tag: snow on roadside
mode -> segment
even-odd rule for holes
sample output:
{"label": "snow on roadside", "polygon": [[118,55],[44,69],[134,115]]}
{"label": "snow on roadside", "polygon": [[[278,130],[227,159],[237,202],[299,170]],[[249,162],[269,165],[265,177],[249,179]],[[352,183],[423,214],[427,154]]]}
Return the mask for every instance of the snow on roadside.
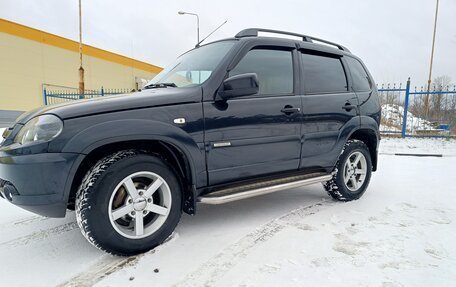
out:
{"label": "snow on roadside", "polygon": [[394,138],[382,137],[379,148],[379,153],[384,154],[405,153],[428,154],[441,154],[444,156],[456,156],[456,139],[430,138]]}
{"label": "snow on roadside", "polygon": [[[383,104],[382,107],[382,120],[383,120],[393,126],[392,127],[384,126],[385,130],[391,131],[398,130],[394,127],[401,127],[403,119],[404,109],[402,106],[394,104]],[[430,122],[426,120],[414,115],[408,110],[407,121],[407,130],[413,132],[417,130],[435,130],[435,129]]]}
{"label": "snow on roadside", "polygon": [[3,133],[6,128],[4,128],[0,127],[0,142],[3,138],[2,136],[3,134]]}

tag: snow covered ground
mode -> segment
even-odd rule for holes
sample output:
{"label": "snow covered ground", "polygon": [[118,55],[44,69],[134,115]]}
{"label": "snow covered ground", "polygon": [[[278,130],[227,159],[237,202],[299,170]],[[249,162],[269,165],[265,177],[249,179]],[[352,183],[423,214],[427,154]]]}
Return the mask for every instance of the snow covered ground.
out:
{"label": "snow covered ground", "polygon": [[382,154],[393,154],[397,153],[418,154],[440,154],[443,156],[456,156],[456,139],[428,138],[411,138],[409,137],[404,139],[400,138],[393,138],[383,137],[380,144],[379,153]]}
{"label": "snow covered ground", "polygon": [[[439,158],[403,157],[381,154],[378,168],[364,197],[357,201],[346,203],[335,202],[328,197],[319,184],[290,190],[219,206],[199,206],[195,217],[184,215],[174,235],[163,245],[143,255],[129,258],[119,258],[104,254],[93,247],[85,240],[77,228],[74,213],[69,213],[65,219],[50,219],[37,216],[9,204],[5,200],[0,200],[0,257],[3,263],[0,269],[0,286],[276,286],[452,286],[456,280],[456,198],[452,178],[456,171],[456,158],[451,156]],[[418,148],[440,153],[456,154],[456,141],[435,140],[426,142],[416,140],[383,139],[380,152],[399,151],[415,152]]]}

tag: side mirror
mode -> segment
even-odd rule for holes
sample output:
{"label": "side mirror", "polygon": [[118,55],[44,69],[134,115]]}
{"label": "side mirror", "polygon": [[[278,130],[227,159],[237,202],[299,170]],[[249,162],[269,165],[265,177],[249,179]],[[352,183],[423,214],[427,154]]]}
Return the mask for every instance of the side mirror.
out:
{"label": "side mirror", "polygon": [[224,81],[221,89],[219,90],[218,95],[221,99],[226,100],[232,98],[243,96],[252,95],[258,93],[259,89],[258,77],[256,73],[246,73],[244,74],[236,75],[228,78]]}

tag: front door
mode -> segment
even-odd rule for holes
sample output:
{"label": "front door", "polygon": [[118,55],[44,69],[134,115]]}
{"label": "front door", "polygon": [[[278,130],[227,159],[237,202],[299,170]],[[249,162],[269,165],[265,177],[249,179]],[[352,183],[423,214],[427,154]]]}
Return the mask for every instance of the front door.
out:
{"label": "front door", "polygon": [[223,102],[217,101],[203,103],[205,118],[205,140],[207,156],[207,165],[209,185],[213,185],[235,181],[257,176],[298,169],[300,158],[301,98],[295,95],[294,77],[296,68],[297,52],[290,47],[257,48],[253,47],[245,51],[245,55],[234,68],[228,72],[230,76],[247,73],[256,73],[259,80],[259,93],[255,95],[235,98]]}

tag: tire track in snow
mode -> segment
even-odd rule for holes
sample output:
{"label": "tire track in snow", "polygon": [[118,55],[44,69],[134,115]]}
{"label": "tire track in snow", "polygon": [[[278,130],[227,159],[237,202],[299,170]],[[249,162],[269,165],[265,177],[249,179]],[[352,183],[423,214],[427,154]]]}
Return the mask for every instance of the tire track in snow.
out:
{"label": "tire track in snow", "polygon": [[148,255],[153,254],[159,251],[164,248],[179,237],[178,233],[173,233],[163,244],[145,253],[134,256],[126,257],[118,257],[111,255],[107,255],[102,259],[96,263],[90,266],[84,271],[78,274],[65,282],[64,282],[57,287],[87,287],[92,286],[111,274],[120,270],[126,267],[132,266],[136,265],[141,258]]}
{"label": "tire track in snow", "polygon": [[39,216],[30,216],[19,219],[13,221],[0,224],[0,230],[7,235],[1,240],[0,238],[0,248],[8,247],[24,246],[39,240],[48,239],[54,236],[67,232],[69,232],[77,228],[77,225],[71,214],[65,218],[58,219]]}
{"label": "tire track in snow", "polygon": [[94,285],[105,277],[125,267],[134,265],[144,254],[125,258],[121,258],[110,255],[105,256],[110,256],[99,261],[91,266],[85,271],[73,277],[69,280],[57,286],[60,287],[79,287],[92,286]]}
{"label": "tire track in snow", "polygon": [[241,260],[246,257],[251,249],[259,244],[265,243],[279,232],[288,226],[293,226],[297,228],[303,228],[299,223],[299,219],[312,215],[322,210],[338,204],[338,202],[327,200],[323,200],[317,203],[295,209],[277,218],[272,220],[254,231],[248,234],[235,243],[227,247],[209,260],[204,263],[195,271],[185,277],[185,279],[173,286],[213,286],[221,277]]}
{"label": "tire track in snow", "polygon": [[[214,282],[238,261],[248,254],[249,249],[268,240],[287,226],[294,226],[298,228],[303,227],[295,223],[296,219],[314,214],[337,203],[329,200],[323,200],[317,203],[295,209],[267,223],[244,237],[234,244],[228,247],[198,268],[195,272],[189,275],[180,283],[176,286],[210,286]],[[93,286],[108,276],[127,267],[132,267],[136,265],[141,258],[155,253],[166,247],[173,241],[178,238],[178,234],[174,233],[163,244],[148,252],[135,256],[125,258],[112,256],[106,257],[94,264],[90,266],[84,271],[80,273],[58,286],[61,287],[77,287]],[[202,285],[201,278],[208,278]]]}
{"label": "tire track in snow", "polygon": [[15,227],[24,225],[28,225],[33,223],[45,221],[49,220],[50,218],[38,216],[32,216],[24,218],[14,221],[0,224],[0,230],[2,230],[6,228]]}
{"label": "tire track in snow", "polygon": [[67,232],[77,229],[78,227],[76,222],[71,222],[65,224],[56,226],[52,228],[37,231],[27,235],[15,238],[0,244],[0,248],[9,247],[14,247],[27,245],[32,242],[36,242],[40,240],[48,239],[49,237],[58,235]]}

